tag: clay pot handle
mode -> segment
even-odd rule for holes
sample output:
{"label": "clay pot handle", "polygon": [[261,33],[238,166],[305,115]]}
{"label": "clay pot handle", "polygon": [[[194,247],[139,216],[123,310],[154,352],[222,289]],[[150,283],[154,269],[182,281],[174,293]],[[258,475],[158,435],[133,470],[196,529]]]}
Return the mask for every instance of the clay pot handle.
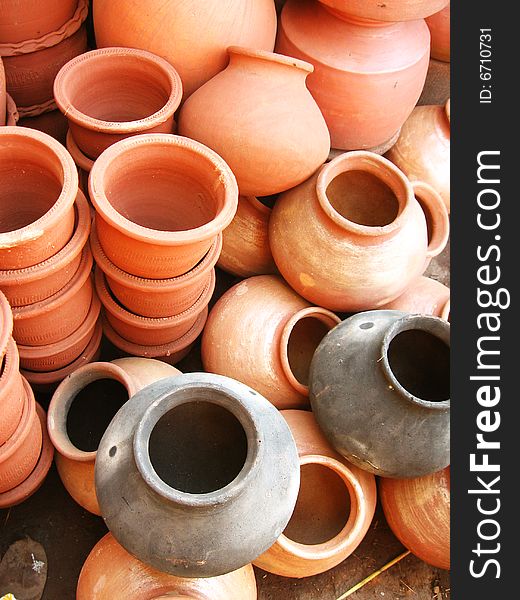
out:
{"label": "clay pot handle", "polygon": [[434,190],[429,184],[419,181],[413,181],[412,185],[414,193],[425,215],[428,226],[429,242],[426,254],[426,258],[432,258],[440,254],[443,250],[448,242],[450,226],[448,213],[445,205],[439,193]]}

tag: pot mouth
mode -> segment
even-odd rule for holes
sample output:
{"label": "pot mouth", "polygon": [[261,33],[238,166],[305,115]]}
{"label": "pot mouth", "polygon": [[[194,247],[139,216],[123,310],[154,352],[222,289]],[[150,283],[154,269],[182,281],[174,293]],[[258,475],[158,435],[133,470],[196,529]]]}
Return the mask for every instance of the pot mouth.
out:
{"label": "pot mouth", "polygon": [[21,375],[24,391],[24,400],[20,420],[15,431],[11,436],[4,444],[0,446],[0,462],[3,462],[12,456],[24,442],[31,428],[36,408],[36,404],[33,391],[25,378]]}
{"label": "pot mouth", "polygon": [[312,73],[314,70],[314,66],[309,62],[277,53],[271,52],[264,50],[258,50],[247,47],[232,45],[227,48],[227,51],[231,58],[234,56],[239,56],[256,59],[289,67],[294,67],[307,73]]}
{"label": "pot mouth", "polygon": [[[182,83],[179,75],[172,65],[162,58],[150,52],[133,48],[112,47],[95,50],[78,55],[63,66],[56,76],[54,84],[54,96],[58,107],[69,120],[81,127],[100,132],[116,134],[133,133],[156,127],[173,116],[182,99]],[[122,106],[126,107],[125,111],[120,110]],[[132,101],[128,107],[129,97]]]}
{"label": "pot mouth", "polygon": [[3,357],[13,330],[13,317],[10,305],[7,299],[0,289],[0,368],[1,366],[1,360]]}
{"label": "pot mouth", "polygon": [[104,220],[127,236],[150,244],[175,246],[202,241],[215,237],[230,223],[236,213],[238,202],[238,186],[231,169],[219,155],[199,142],[180,136],[169,134],[145,134],[124,139],[112,145],[96,160],[89,177],[89,187],[90,197],[96,209]]}
{"label": "pot mouth", "polygon": [[323,166],[318,176],[316,187],[318,200],[326,215],[342,228],[358,235],[371,237],[389,235],[400,229],[405,214],[413,198],[411,186],[402,172],[385,157],[366,151],[354,151],[342,154]]}
{"label": "pot mouth", "polygon": [[66,147],[75,162],[76,166],[80,168],[87,173],[90,173],[91,170],[95,161],[84,154],[78,146],[76,142],[73,137],[72,133],[69,128],[66,135]]}
{"label": "pot mouth", "polygon": [[239,495],[248,485],[262,455],[261,435],[257,423],[247,410],[240,396],[219,383],[192,382],[180,385],[151,404],[144,414],[135,431],[133,445],[136,465],[144,480],[157,494],[177,504],[201,508],[220,505]]}
{"label": "pot mouth", "polygon": [[445,410],[450,408],[450,327],[449,323],[437,317],[426,315],[406,315],[393,323],[387,331],[383,339],[381,353],[381,366],[390,385],[403,397],[419,406],[435,410]]}

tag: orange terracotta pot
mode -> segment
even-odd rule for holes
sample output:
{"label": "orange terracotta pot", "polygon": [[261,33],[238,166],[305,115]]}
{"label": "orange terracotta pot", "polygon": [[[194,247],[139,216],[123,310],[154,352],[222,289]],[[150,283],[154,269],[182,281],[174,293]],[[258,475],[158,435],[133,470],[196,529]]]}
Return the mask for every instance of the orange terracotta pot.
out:
{"label": "orange terracotta pot", "polygon": [[450,2],[440,11],[426,18],[426,22],[430,30],[431,36],[431,57],[439,61],[450,62]]}
{"label": "orange terracotta pot", "polygon": [[278,193],[300,183],[312,175],[327,158],[330,148],[330,136],[321,112],[306,86],[306,77],[314,68],[308,63],[277,54],[230,46],[228,50],[230,58],[229,66],[203,86],[184,103],[179,116],[179,133],[207,145],[221,155],[235,173],[241,195],[265,196]]}
{"label": "orange terracotta pot", "polygon": [[96,0],[94,4],[94,25],[97,47],[118,46],[139,48],[153,52],[169,61],[179,71],[183,84],[186,98],[208,80],[226,67],[227,61],[226,49],[231,45],[237,44],[268,51],[273,50],[276,33],[276,15],[273,0],[193,0],[188,3],[166,0]]}
{"label": "orange terracotta pot", "polygon": [[19,373],[19,357],[17,348],[13,339],[9,338],[6,343],[3,356],[0,359],[0,403],[2,414],[0,421],[0,448],[11,437],[19,425],[25,400],[25,393],[22,379]]}
{"label": "orange terracotta pot", "polygon": [[379,495],[388,524],[401,543],[420,559],[438,568],[450,569],[450,467],[433,474],[413,479],[397,479],[379,478]]}
{"label": "orange terracotta pot", "polygon": [[315,71],[308,76],[308,87],[325,117],[330,133],[332,147],[342,149],[369,149],[386,143],[396,134],[414,108],[423,88],[429,63],[430,39],[428,28],[423,20],[395,23],[367,21],[333,14],[316,0],[289,0],[282,11],[276,51],[312,63]]}
{"label": "orange terracotta pot", "polygon": [[[207,253],[218,235],[231,221],[236,211],[238,200],[238,189],[233,173],[221,157],[201,144],[183,137],[165,134],[148,134],[122,140],[110,147],[96,161],[89,177],[89,196],[97,212],[96,220],[97,236],[105,254],[116,266],[130,274],[149,279],[164,279],[184,274],[194,267]],[[150,178],[151,170],[156,174]]]}
{"label": "orange terracotta pot", "polygon": [[287,282],[300,294],[309,301],[332,310],[351,312],[378,308],[400,296],[411,282],[423,273],[429,260],[440,253],[448,242],[449,220],[441,198],[429,187],[420,185],[421,204],[415,199],[413,186],[403,173],[385,158],[372,153],[357,151],[343,154],[324,166],[318,174],[303,184],[279,196],[270,219],[269,239],[275,262]]}
{"label": "orange terracotta pot", "polygon": [[416,107],[404,125],[398,140],[386,155],[396,165],[412,180],[419,180],[430,184],[442,197],[449,212],[450,209],[450,101],[448,100],[445,106],[420,106]]}
{"label": "orange terracotta pot", "polygon": [[214,600],[257,600],[257,591],[253,567],[249,564],[235,571],[220,576],[208,578],[190,578],[178,577],[155,570],[131,555],[108,533],[96,544],[84,563],[78,582],[76,600],[148,600],[173,599]]}
{"label": "orange terracotta pot", "polygon": [[90,512],[100,515],[94,484],[94,467],[97,447],[106,427],[119,408],[140,389],[162,378],[178,375],[180,371],[162,362],[133,357],[114,361],[110,363],[96,362],[80,367],[58,386],[54,393],[49,406],[47,423],[50,437],[57,452],[55,459],[60,477],[67,490],[77,503]]}
{"label": "orange terracotta pot", "polygon": [[423,314],[437,316],[447,320],[446,315],[449,311],[450,299],[450,289],[437,280],[422,276],[412,282],[402,295],[386,305],[379,307],[383,310],[398,310],[415,314]]}
{"label": "orange terracotta pot", "polygon": [[78,270],[81,260],[83,251],[89,236],[91,223],[90,210],[88,203],[83,194],[78,190],[75,205],[75,221],[73,235],[63,248],[46,260],[33,266],[22,269],[0,270],[0,289],[3,290],[13,307],[19,307],[42,301],[57,293],[68,284]]}
{"label": "orange terracotta pot", "polygon": [[2,127],[0,131],[0,196],[2,200],[0,207],[0,269],[5,270],[26,268],[44,261],[57,252],[70,240],[74,227],[74,203],[78,189],[78,176],[73,160],[63,146],[46,134],[25,128],[15,127]]}
{"label": "orange terracotta pot", "polygon": [[248,385],[264,396],[279,409],[308,407],[308,371],[314,351],[328,331],[340,322],[339,318],[328,310],[312,306],[287,286],[279,276],[263,275],[247,279],[230,288],[219,300],[212,309],[203,334],[201,354],[205,371],[231,377]]}
{"label": "orange terracotta pot", "polygon": [[271,254],[268,237],[268,225],[271,209],[254,196],[240,196],[236,215],[230,225],[224,230],[222,250],[217,265],[229,273],[241,277],[248,277],[256,275],[277,273],[277,269]]}
{"label": "orange terracotta pot", "polygon": [[349,463],[332,448],[321,431],[311,412],[287,409],[281,413],[289,425],[297,446],[300,459],[300,492],[292,517],[283,533],[272,547],[254,561],[255,565],[267,571],[287,577],[307,577],[321,573],[337,565],[355,551],[369,529],[375,511],[377,496],[375,477]]}
{"label": "orange terracotta pot", "polygon": [[393,22],[413,20],[424,18],[440,10],[447,4],[448,0],[386,0],[383,3],[378,0],[318,0],[323,4],[329,7],[339,14],[351,15],[362,18]]}
{"label": "orange terracotta pot", "polygon": [[434,59],[430,59],[428,71],[424,87],[418,102],[418,106],[427,105],[436,105],[443,104],[449,99],[451,87],[450,68],[450,63],[439,61]]}
{"label": "orange terracotta pot", "polygon": [[11,337],[13,328],[13,318],[11,306],[7,298],[0,288],[0,360],[2,359],[6,351],[7,345]]}
{"label": "orange terracotta pot", "polygon": [[66,119],[59,110],[53,110],[33,117],[25,117],[19,120],[19,126],[35,129],[46,133],[58,141],[64,146],[66,142],[66,136],[68,129],[68,123]]}

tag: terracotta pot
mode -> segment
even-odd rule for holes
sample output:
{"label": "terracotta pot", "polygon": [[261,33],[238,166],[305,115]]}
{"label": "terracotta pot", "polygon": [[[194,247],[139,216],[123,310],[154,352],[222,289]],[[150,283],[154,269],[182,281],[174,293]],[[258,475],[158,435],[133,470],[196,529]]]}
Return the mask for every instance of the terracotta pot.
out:
{"label": "terracotta pot", "polygon": [[[449,465],[450,437],[450,348],[449,344],[450,324],[436,317],[408,314],[398,311],[379,310],[360,313],[345,320],[323,339],[315,353],[311,365],[309,383],[311,405],[317,421],[327,438],[339,453],[360,468],[385,477],[416,477],[435,472]],[[406,439],[406,443],[395,443],[401,439]]]}
{"label": "terracotta pot", "polygon": [[74,332],[84,321],[91,305],[93,294],[93,287],[90,275],[93,263],[92,254],[87,246],[83,250],[80,266],[70,281],[57,293],[42,301],[27,306],[14,307],[13,311],[14,323],[13,336],[19,344],[29,346],[43,346],[63,340]]}
{"label": "terracotta pot", "polygon": [[66,136],[68,129],[68,123],[66,119],[59,110],[51,110],[51,111],[35,116],[22,118],[19,122],[19,126],[35,129],[46,133],[58,141],[64,146],[66,142]]}
{"label": "terracotta pot", "polygon": [[369,528],[376,508],[377,492],[374,476],[350,464],[334,451],[319,428],[312,414],[306,411],[288,410],[281,413],[290,427],[297,446],[300,460],[300,491],[292,517],[283,533],[272,547],[254,561],[255,565],[267,571],[286,577],[307,577],[321,573],[337,565],[355,551]]}
{"label": "terracotta pot", "polygon": [[19,357],[16,345],[11,336],[7,341],[4,348],[4,352],[0,358],[0,405],[2,408],[2,417],[0,420],[0,448],[11,437],[19,425],[25,400],[25,395],[23,383],[19,373]]}
{"label": "terracotta pot", "polygon": [[13,319],[12,310],[8,300],[0,288],[0,360],[2,359],[6,351],[7,345],[11,337],[13,328]]}
{"label": "terracotta pot", "polygon": [[16,126],[19,120],[19,116],[18,111],[16,105],[14,101],[9,94],[7,94],[6,107],[6,115],[5,117],[7,126]]}
{"label": "terracotta pot", "polygon": [[212,309],[203,334],[201,353],[203,365],[206,371],[231,377],[248,385],[262,394],[279,409],[304,407],[308,405],[308,371],[314,351],[327,332],[340,322],[339,318],[328,310],[312,306],[287,286],[280,277],[265,274],[247,279],[230,288],[219,300]]}
{"label": "terracotta pot", "polygon": [[98,444],[108,423],[120,407],[140,389],[159,379],[180,374],[178,370],[162,362],[136,358],[115,360],[111,363],[95,362],[80,367],[58,386],[50,402],[48,413],[48,429],[53,444],[57,451],[55,459],[59,474],[66,489],[78,504],[94,514],[100,514],[94,486],[94,465]]}
{"label": "terracotta pot", "polygon": [[426,22],[430,30],[431,36],[431,58],[446,62],[450,62],[450,2],[440,11],[426,18]]}
{"label": "terracotta pot", "polygon": [[345,149],[368,149],[385,143],[396,134],[416,105],[424,85],[429,62],[430,38],[428,28],[423,20],[395,23],[377,22],[333,14],[318,2],[311,0],[289,0],[282,11],[276,48],[277,52],[305,60],[314,65],[314,72],[308,76],[308,86],[323,114],[330,132],[332,148]]}
{"label": "terracotta pot", "polygon": [[45,261],[24,269],[0,270],[0,287],[5,293],[13,307],[19,307],[42,301],[57,293],[68,284],[78,270],[81,260],[83,250],[89,237],[91,221],[89,205],[83,194],[78,190],[75,205],[75,222],[72,236],[62,249]]}
{"label": "terracotta pot", "polygon": [[286,526],[295,504],[299,482],[299,468],[297,451],[288,426],[275,408],[254,390],[229,378],[207,373],[191,373],[159,381],[140,391],[127,402],[110,423],[100,443],[95,466],[96,490],[103,518],[117,541],[136,558],[163,572],[186,577],[213,577],[240,568],[271,546]]}
{"label": "terracotta pot", "polygon": [[22,377],[25,394],[21,418],[16,429],[9,439],[0,447],[0,494],[17,487],[29,476],[37,464],[42,445],[42,432],[36,411],[34,395],[29,384]]}
{"label": "terracotta pot", "polygon": [[78,176],[73,160],[63,146],[46,134],[25,128],[15,127],[2,127],[0,131],[0,195],[2,199],[0,212],[0,270],[21,269],[40,263],[59,251],[70,239],[74,226],[74,203],[78,189]]}
{"label": "terracotta pot", "polygon": [[231,45],[238,44],[269,51],[273,50],[276,33],[276,15],[273,0],[210,0],[196,0],[186,3],[174,1],[144,0],[96,0],[94,10],[94,22],[97,47],[122,46],[147,50],[165,58],[176,68],[182,80],[186,98],[212,77],[225,68],[227,61],[226,49]]}
{"label": "terracotta pot", "polygon": [[78,146],[70,130],[67,130],[66,139],[66,146],[74,161],[78,168],[87,173],[87,178],[92,168],[94,161],[83,153]]}
{"label": "terracotta pot", "polygon": [[252,565],[247,565],[231,573],[211,578],[192,578],[178,577],[160,572],[141,562],[129,553],[108,533],[96,544],[83,565],[78,582],[76,600],[143,600],[145,594],[147,599],[154,600],[161,598],[190,598],[198,600],[256,600],[257,596],[256,582]]}
{"label": "terracotta pot", "polygon": [[[123,140],[110,147],[96,160],[89,178],[90,198],[97,210],[96,223],[98,239],[106,255],[116,266],[130,274],[149,279],[165,279],[184,274],[195,266],[207,253],[218,235],[231,221],[236,211],[238,200],[238,191],[234,175],[224,160],[213,151],[199,143],[182,137],[165,134],[148,134]],[[153,178],[149,178],[150,170],[155,174]]]}
{"label": "terracotta pot", "polygon": [[0,494],[0,509],[8,508],[19,504],[27,499],[37,491],[43,483],[52,464],[54,453],[54,448],[50,440],[47,429],[46,414],[42,407],[36,402],[36,411],[39,421],[42,433],[42,448],[36,465],[28,477],[21,483],[14,488]]}
{"label": "terracotta pot", "polygon": [[0,57],[0,126],[6,125],[6,108],[7,100],[6,89],[5,72],[1,56]]}
{"label": "terracotta pot", "polygon": [[221,155],[235,173],[241,194],[265,196],[278,193],[300,183],[312,175],[327,158],[330,148],[330,139],[326,124],[320,111],[305,84],[307,76],[314,68],[308,63],[277,54],[236,47],[229,47],[230,61],[228,67],[203,86],[184,103],[179,116],[179,133],[207,145]]}
{"label": "terracotta pot", "polygon": [[380,308],[384,310],[398,310],[410,313],[430,315],[445,318],[446,311],[449,311],[450,297],[450,289],[440,282],[428,277],[421,276],[412,282],[402,295]]}
{"label": "terracotta pot", "polygon": [[234,275],[241,277],[248,277],[256,275],[277,273],[277,269],[271,254],[268,237],[268,225],[271,209],[254,196],[240,196],[236,215],[230,225],[224,230],[222,251],[217,264],[221,268]]}
{"label": "terracotta pot", "polygon": [[403,545],[422,560],[438,568],[450,570],[450,467],[430,475],[411,479],[396,480],[381,478],[379,482],[379,492],[386,519],[393,532]]}
{"label": "terracotta pot", "polygon": [[91,248],[97,267],[104,272],[106,280],[111,291],[120,304],[131,312],[146,317],[159,318],[182,313],[191,307],[200,297],[204,290],[208,289],[214,276],[214,266],[219,256],[222,245],[222,234],[219,234],[208,252],[200,262],[192,269],[183,275],[168,279],[144,279],[129,274],[115,266],[105,255],[97,237],[95,224],[90,239]]}
{"label": "terracotta pot", "polygon": [[424,18],[440,10],[447,4],[448,0],[387,0],[383,3],[378,0],[319,0],[322,4],[326,5],[332,9],[339,15],[350,15],[362,18],[393,22],[414,20]]}
{"label": "terracotta pot", "polygon": [[410,282],[423,273],[429,260],[440,253],[448,242],[449,222],[442,200],[432,189],[420,186],[421,204],[415,199],[412,184],[389,160],[372,153],[357,151],[343,154],[324,166],[320,172],[303,184],[279,196],[270,219],[269,239],[275,262],[286,281],[300,294],[309,301],[332,310],[351,312],[382,306],[402,294]]}
{"label": "terracotta pot", "polygon": [[450,63],[439,61],[434,59],[430,59],[428,71],[424,87],[418,102],[418,106],[425,105],[432,105],[443,104],[449,99],[451,87],[450,78]]}
{"label": "terracotta pot", "polygon": [[386,155],[395,164],[412,180],[419,180],[430,184],[442,197],[449,212],[450,209],[450,102],[449,98],[445,106],[420,106],[416,107],[402,128],[401,133],[397,142]]}

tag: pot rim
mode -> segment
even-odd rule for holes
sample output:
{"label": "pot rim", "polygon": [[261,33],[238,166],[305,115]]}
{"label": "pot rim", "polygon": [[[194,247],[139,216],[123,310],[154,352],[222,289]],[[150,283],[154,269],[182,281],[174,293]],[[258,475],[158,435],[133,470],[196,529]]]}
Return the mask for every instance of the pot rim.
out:
{"label": "pot rim", "polygon": [[[89,177],[89,192],[92,203],[100,215],[107,223],[127,236],[149,244],[172,246],[184,245],[209,239],[215,237],[233,220],[238,204],[238,186],[235,177],[227,163],[215,152],[201,143],[182,136],[170,134],[149,133],[123,139],[106,149],[95,162]],[[196,228],[179,231],[162,231],[142,226],[126,218],[114,208],[104,193],[104,181],[108,167],[120,159],[128,151],[147,146],[162,146],[173,152],[189,153],[206,162],[214,174],[215,178],[223,187],[223,196],[222,205],[212,220]]]}
{"label": "pot rim", "polygon": [[227,48],[228,55],[233,55],[244,56],[282,65],[290,67],[294,67],[307,73],[312,73],[314,70],[314,66],[312,63],[296,58],[273,52],[237,45],[232,45]]}
{"label": "pot rim", "polygon": [[73,137],[71,130],[68,128],[66,136],[66,147],[68,151],[72,157],[77,167],[81,168],[84,172],[90,173],[91,170],[95,161],[91,159],[83,153],[77,144]]}
{"label": "pot rim", "polygon": [[16,429],[9,439],[0,447],[0,463],[2,463],[11,457],[22,445],[30,432],[35,411],[36,411],[34,395],[30,386],[22,376],[25,394],[22,410],[21,417]]}
{"label": "pot rim", "polygon": [[6,297],[0,288],[0,374],[1,372],[2,360],[7,348],[13,329],[13,316],[11,307]]}

